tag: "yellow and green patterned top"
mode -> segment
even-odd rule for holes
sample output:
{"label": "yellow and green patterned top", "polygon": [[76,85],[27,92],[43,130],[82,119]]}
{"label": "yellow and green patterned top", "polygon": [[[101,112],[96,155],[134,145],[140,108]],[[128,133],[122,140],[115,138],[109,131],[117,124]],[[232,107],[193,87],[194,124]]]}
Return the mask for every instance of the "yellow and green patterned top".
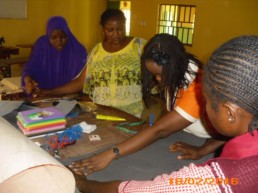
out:
{"label": "yellow and green patterned top", "polygon": [[98,43],[92,50],[88,58],[87,65],[87,70],[86,77],[83,90],[95,103],[103,105],[110,106],[120,109],[131,114],[139,117],[142,114],[143,106],[141,84],[141,73],[140,56],[143,48],[146,43],[146,40],[139,38],[133,38],[127,46],[121,50],[113,53],[110,53],[104,50],[102,43]]}

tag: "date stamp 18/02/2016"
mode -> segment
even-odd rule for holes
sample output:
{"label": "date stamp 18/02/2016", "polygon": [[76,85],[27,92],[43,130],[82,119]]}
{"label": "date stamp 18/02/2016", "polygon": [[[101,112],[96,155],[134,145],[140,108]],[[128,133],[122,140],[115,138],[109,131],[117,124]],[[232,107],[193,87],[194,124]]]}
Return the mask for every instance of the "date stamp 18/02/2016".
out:
{"label": "date stamp 18/02/2016", "polygon": [[170,178],[169,181],[170,185],[224,185],[238,185],[239,183],[239,182],[238,178]]}

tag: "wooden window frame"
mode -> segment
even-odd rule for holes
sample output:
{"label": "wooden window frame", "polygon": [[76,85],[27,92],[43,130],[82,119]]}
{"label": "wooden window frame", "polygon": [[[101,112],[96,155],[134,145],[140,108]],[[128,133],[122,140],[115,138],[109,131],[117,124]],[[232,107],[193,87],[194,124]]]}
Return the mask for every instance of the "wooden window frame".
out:
{"label": "wooden window frame", "polygon": [[158,33],[169,33],[169,34],[177,36],[178,38],[183,44],[191,46],[193,44],[193,40],[194,28],[195,20],[196,6],[194,5],[189,5],[167,4],[160,4],[159,7],[158,26]]}

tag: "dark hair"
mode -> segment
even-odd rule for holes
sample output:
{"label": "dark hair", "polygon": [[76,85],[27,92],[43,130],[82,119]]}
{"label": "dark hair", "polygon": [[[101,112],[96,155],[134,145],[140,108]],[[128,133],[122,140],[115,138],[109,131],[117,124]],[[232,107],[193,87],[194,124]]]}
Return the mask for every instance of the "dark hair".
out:
{"label": "dark hair", "polygon": [[246,110],[252,113],[254,117],[251,123],[249,124],[248,129],[251,134],[253,134],[252,130],[258,129],[258,59],[258,36],[240,36],[229,41],[224,44],[215,51],[212,55],[208,61],[208,63],[205,67],[204,76],[204,80],[203,82],[205,90],[211,100],[213,109],[217,111],[218,109],[218,103],[222,102],[229,101],[236,104]]}
{"label": "dark hair", "polygon": [[104,11],[101,16],[100,25],[104,26],[109,19],[114,18],[122,21],[125,22],[126,20],[124,13],[119,9],[108,9]]}
{"label": "dark hair", "polygon": [[161,83],[161,87],[162,91],[161,94],[164,98],[164,93],[167,91],[171,100],[171,106],[173,106],[176,99],[176,92],[180,89],[188,86],[190,83],[186,76],[187,73],[191,76],[195,76],[197,74],[190,68],[189,63],[191,61],[196,65],[201,67],[201,62],[193,55],[189,53],[185,50],[184,46],[177,37],[169,34],[157,34],[151,38],[147,44],[145,45],[143,53],[141,57],[142,68],[143,84],[143,97],[145,104],[150,95],[153,84],[154,78],[148,71],[145,64],[146,60],[152,60],[157,64],[162,66]]}

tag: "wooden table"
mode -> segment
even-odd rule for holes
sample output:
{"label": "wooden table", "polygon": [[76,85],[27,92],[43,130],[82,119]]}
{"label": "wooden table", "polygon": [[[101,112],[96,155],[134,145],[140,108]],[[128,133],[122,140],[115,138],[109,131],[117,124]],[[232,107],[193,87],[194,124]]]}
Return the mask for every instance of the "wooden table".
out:
{"label": "wooden table", "polygon": [[4,46],[0,47],[0,59],[3,59],[10,58],[10,55],[18,55],[19,53],[19,48],[17,47]]}
{"label": "wooden table", "polygon": [[29,57],[27,56],[23,57],[9,58],[8,59],[0,60],[1,63],[7,65],[19,64],[21,68],[29,59]]}
{"label": "wooden table", "polygon": [[[79,116],[72,118],[67,118],[67,129],[71,126],[79,123],[83,121],[89,124],[93,124],[97,126],[97,129],[90,134],[96,134],[101,137],[101,141],[89,141],[89,134],[83,133],[82,139],[78,139],[74,145],[68,146],[62,149],[59,149],[59,154],[63,160],[69,159],[73,159],[73,161],[78,160],[88,155],[111,147],[131,137],[134,134],[129,134],[122,131],[116,128],[117,123],[118,124],[122,122],[112,121],[98,120],[94,117],[96,113],[106,115],[122,117],[126,119],[126,122],[138,122],[142,120],[129,114],[118,109],[106,106],[98,105],[96,110],[86,112],[81,110]],[[81,96],[79,103],[85,106],[89,105],[90,107],[93,104],[85,94],[82,98]],[[31,140],[40,142],[42,144],[47,144],[47,139],[45,136],[40,138],[34,138]],[[127,128],[133,130],[139,130],[147,126],[147,123],[129,128]],[[39,107],[45,107],[49,105],[45,103]]]}
{"label": "wooden table", "polygon": [[30,43],[26,44],[18,44],[15,46],[22,48],[30,48],[32,51],[32,49],[34,45],[35,44],[31,44]]}

